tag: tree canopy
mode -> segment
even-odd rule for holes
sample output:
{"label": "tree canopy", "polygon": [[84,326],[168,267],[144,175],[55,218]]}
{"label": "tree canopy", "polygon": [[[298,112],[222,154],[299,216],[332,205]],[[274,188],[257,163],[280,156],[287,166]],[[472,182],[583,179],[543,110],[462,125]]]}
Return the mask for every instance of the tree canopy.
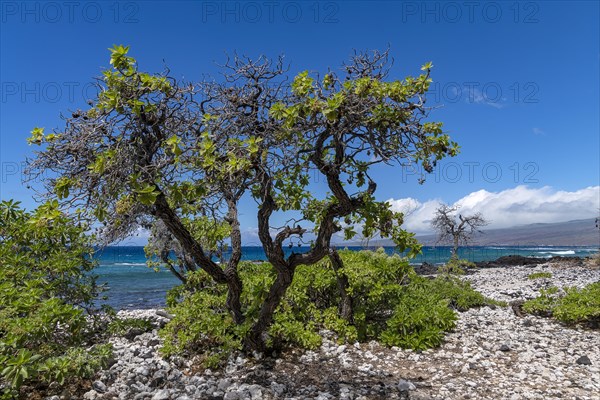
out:
{"label": "tree canopy", "polygon": [[[412,256],[421,250],[413,235],[402,229],[403,215],[392,210],[389,203],[375,199],[377,185],[370,175],[375,165],[419,164],[430,173],[438,160],[457,153],[458,147],[443,130],[440,122],[427,121],[430,109],[425,106],[425,96],[430,84],[431,63],[424,64],[418,76],[388,81],[390,62],[388,52],[356,53],[338,72],[330,70],[322,76],[304,71],[289,81],[283,59],[232,57],[222,67],[223,79],[189,83],[176,80],[168,69],[158,75],[142,72],[126,46],[115,46],[111,51],[110,66],[98,81],[98,94],[87,110],[77,110],[65,119],[65,127],[46,135],[43,128],[34,128],[29,143],[45,146],[30,163],[31,176],[52,170],[54,178],[47,182],[48,193],[58,196],[63,207],[77,209],[81,215],[103,224],[101,235],[107,243],[126,237],[139,227],[153,230],[149,250],[185,280],[185,273],[201,269],[228,288],[227,305],[236,323],[243,324],[245,317],[240,301],[242,286],[237,269],[243,251],[238,209],[243,195],[255,200],[259,239],[276,276],[248,335],[247,348],[263,349],[265,331],[299,264],[311,265],[330,254],[332,236],[343,229],[346,239],[355,238],[357,227],[366,238],[377,234],[389,238]],[[292,238],[302,238],[310,228],[314,237],[309,250],[285,255],[283,246]],[[320,198],[311,189],[311,176],[321,176],[327,184],[328,194]],[[286,223],[276,228],[272,221],[279,214],[290,216]],[[231,257],[216,262],[226,244],[231,247]],[[167,257],[170,250],[177,250],[177,261]]]}

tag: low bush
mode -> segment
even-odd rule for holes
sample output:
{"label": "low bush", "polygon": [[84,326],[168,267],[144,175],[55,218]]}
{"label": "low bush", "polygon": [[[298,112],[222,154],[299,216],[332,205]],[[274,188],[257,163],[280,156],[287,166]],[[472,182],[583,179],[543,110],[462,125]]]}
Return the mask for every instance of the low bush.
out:
{"label": "low bush", "polygon": [[589,285],[581,289],[573,287],[565,289],[566,294],[560,300],[552,312],[555,318],[565,323],[573,325],[576,324],[585,324],[594,328],[598,328],[600,324],[600,281]]}
{"label": "low bush", "polygon": [[524,303],[522,308],[528,313],[546,316],[551,316],[568,325],[574,325],[581,324],[596,329],[600,327],[600,282],[596,282],[581,288],[572,287],[564,288],[564,295],[560,296],[558,288],[554,287],[540,291],[540,296]]}
{"label": "low bush", "polygon": [[530,280],[552,278],[552,273],[548,272],[537,272],[529,274],[527,278]]}
{"label": "low bush", "polygon": [[48,203],[31,212],[24,211],[15,201],[2,201],[0,205],[0,366],[0,399],[18,398],[21,385],[35,385],[53,382],[61,384],[78,377],[89,377],[105,362],[110,358],[110,345],[92,345],[91,340],[97,328],[87,312],[91,310],[99,290],[90,272],[94,266],[91,256],[93,250],[85,234],[87,227],[77,223],[59,211],[56,203]]}
{"label": "low bush", "polygon": [[446,274],[463,275],[465,272],[465,268],[475,268],[476,264],[465,259],[451,258],[447,263],[439,267],[438,270],[439,273]]}
{"label": "low bush", "polygon": [[420,350],[441,345],[446,332],[454,328],[457,317],[455,312],[448,307],[450,299],[446,299],[432,291],[426,280],[418,284],[410,284],[403,290],[391,315],[386,322],[386,329],[373,338],[379,339],[386,345]]}
{"label": "low bush", "polygon": [[[455,311],[488,304],[488,300],[471,288],[470,284],[452,276],[443,276],[433,279],[418,276],[406,260],[396,255],[388,256],[383,251],[371,252],[340,251],[344,267],[336,272],[327,259],[313,266],[299,266],[293,281],[277,311],[269,331],[269,344],[273,347],[296,346],[313,349],[321,345],[320,330],[325,329],[335,332],[340,342],[379,340],[385,344],[414,349],[424,349],[440,345],[445,333],[455,327],[456,317]],[[226,293],[224,287],[215,285],[203,271],[189,275],[187,287],[180,286],[169,293],[169,311],[176,316],[159,333],[166,340],[162,350],[165,355],[186,353],[203,355],[206,366],[215,366],[233,351],[242,348],[241,339],[258,314],[259,308],[267,294],[266,289],[274,278],[273,268],[267,263],[243,263],[240,268],[240,275],[244,285],[242,300],[245,309],[246,323],[236,326],[224,306]],[[347,293],[351,299],[353,311],[351,321],[340,317],[340,295],[337,276],[344,273],[348,280]]]}
{"label": "low bush", "polygon": [[536,298],[525,301],[522,307],[524,311],[531,314],[535,314],[545,316],[550,316],[552,311],[555,307],[558,302],[559,298],[558,294],[560,290],[556,287],[552,286],[552,287],[545,289],[540,289],[540,295]]}
{"label": "low bush", "polygon": [[488,299],[480,293],[474,290],[471,286],[470,282],[462,280],[456,277],[448,276],[439,276],[433,280],[428,282],[427,289],[432,291],[442,298],[446,299],[451,307],[460,311],[465,311],[471,308],[492,304],[496,304],[492,300]]}

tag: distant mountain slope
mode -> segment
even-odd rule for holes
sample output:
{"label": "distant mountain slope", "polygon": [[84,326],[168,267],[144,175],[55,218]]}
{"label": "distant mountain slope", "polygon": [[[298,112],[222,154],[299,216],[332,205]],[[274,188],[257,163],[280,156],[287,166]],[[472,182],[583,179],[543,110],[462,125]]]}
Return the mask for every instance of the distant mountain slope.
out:
{"label": "distant mountain slope", "polygon": [[[600,246],[600,231],[595,226],[595,220],[593,219],[578,220],[556,223],[539,223],[527,225],[517,226],[510,228],[484,230],[484,233],[476,236],[473,244],[485,246],[496,245],[507,245],[570,246]],[[420,242],[426,245],[435,245],[437,240],[436,235],[425,235],[417,237]],[[393,245],[390,241],[386,240],[376,240],[369,243],[375,246],[380,245],[382,246]]]}
{"label": "distant mountain slope", "polygon": [[600,246],[600,231],[596,228],[594,219],[587,219],[556,223],[541,223],[512,227],[514,228],[487,230],[477,238],[478,243],[484,245],[493,243],[506,244],[530,244],[564,246]]}

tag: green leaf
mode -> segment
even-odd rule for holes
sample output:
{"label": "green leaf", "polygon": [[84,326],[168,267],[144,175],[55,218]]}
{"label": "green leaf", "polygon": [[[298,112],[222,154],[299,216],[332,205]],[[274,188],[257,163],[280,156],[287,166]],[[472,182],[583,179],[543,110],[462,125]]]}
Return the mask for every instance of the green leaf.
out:
{"label": "green leaf", "polygon": [[114,66],[114,68],[119,69],[126,69],[132,65],[134,61],[131,57],[126,56],[129,51],[129,46],[118,45],[114,45],[113,48],[108,48],[111,53],[110,64]]}
{"label": "green leaf", "polygon": [[350,226],[345,228],[344,227],[344,232],[345,240],[349,240],[353,238],[356,234],[356,232],[352,226]]}
{"label": "green leaf", "polygon": [[433,66],[432,62],[428,62],[422,66],[421,69],[423,71],[430,70]]}
{"label": "green leaf", "polygon": [[72,184],[71,180],[70,179],[65,177],[60,177],[62,178],[57,179],[54,186],[54,190],[59,199],[64,199],[68,197],[69,195],[69,191]]}
{"label": "green leaf", "polygon": [[168,139],[164,142],[169,146],[170,151],[176,156],[180,156],[183,152],[180,147],[179,145],[181,142],[181,138],[176,135],[173,135]]}
{"label": "green leaf", "polygon": [[337,110],[336,109],[326,108],[323,112],[324,115],[328,121],[333,122],[338,119],[339,114]]}
{"label": "green leaf", "polygon": [[138,194],[137,199],[143,204],[149,206],[154,204],[157,198],[160,193],[157,189],[155,185],[146,185],[144,188],[138,189],[134,191]]}
{"label": "green leaf", "polygon": [[94,216],[101,222],[105,221],[107,213],[106,209],[103,207],[97,207],[94,211]]}
{"label": "green leaf", "polygon": [[314,81],[311,77],[308,76],[308,71],[303,71],[295,77],[291,85],[293,93],[299,96],[305,96],[310,93],[314,91],[313,85]]}
{"label": "green leaf", "polygon": [[31,137],[27,139],[28,144],[35,144],[39,145],[42,143],[44,136],[44,128],[35,127],[31,132]]}

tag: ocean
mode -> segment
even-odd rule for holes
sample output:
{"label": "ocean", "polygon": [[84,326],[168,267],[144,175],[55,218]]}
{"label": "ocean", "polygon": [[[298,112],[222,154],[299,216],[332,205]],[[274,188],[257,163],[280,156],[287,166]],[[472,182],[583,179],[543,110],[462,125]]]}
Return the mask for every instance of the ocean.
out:
{"label": "ocean", "polygon": [[[109,298],[101,303],[107,304],[117,309],[142,309],[160,307],[165,306],[165,296],[167,291],[181,282],[164,268],[157,272],[147,266],[143,246],[111,246],[103,249],[95,254],[99,265],[94,272],[99,276],[98,282],[107,284],[108,290],[104,294]],[[464,247],[459,249],[459,257],[475,262],[494,260],[502,256],[511,255],[519,255],[543,259],[555,256],[573,256],[585,257],[597,252],[599,248],[590,246],[582,247],[526,246],[488,246]],[[433,264],[440,264],[446,262],[450,256],[450,248],[446,246],[425,246],[421,255],[410,261],[415,264],[426,262]],[[261,247],[243,247],[243,260],[266,260]],[[305,251],[309,248],[286,248],[286,253]],[[384,248],[389,255],[397,251],[393,247]],[[347,247],[351,250],[361,250],[367,247]]]}

